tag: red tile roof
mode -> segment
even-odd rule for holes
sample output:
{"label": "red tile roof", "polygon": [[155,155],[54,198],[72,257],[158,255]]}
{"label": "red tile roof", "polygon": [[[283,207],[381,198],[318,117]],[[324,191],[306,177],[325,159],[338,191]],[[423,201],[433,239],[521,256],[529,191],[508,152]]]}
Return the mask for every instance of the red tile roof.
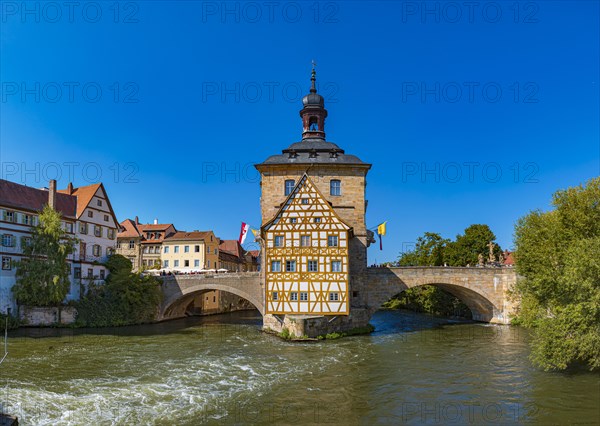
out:
{"label": "red tile roof", "polygon": [[204,241],[210,239],[211,231],[197,231],[191,232],[180,231],[164,239],[168,242],[171,241],[177,241],[200,240]]}
{"label": "red tile roof", "polygon": [[[48,198],[49,194],[48,190],[34,188],[8,181],[0,179],[0,205],[17,209],[21,209],[35,212],[43,210],[44,205],[48,204]],[[76,218],[77,199],[73,196],[60,193],[57,191],[55,202],[55,208],[64,218]]]}
{"label": "red tile roof", "polygon": [[509,252],[507,249],[504,253],[504,259],[505,257],[504,264],[504,265],[513,266],[514,266],[515,263],[513,253],[515,252]]}
{"label": "red tile roof", "polygon": [[[93,197],[102,185],[101,183],[94,184],[80,187],[73,189],[70,195],[77,197],[77,217],[79,218],[83,213],[90,203]],[[60,193],[69,195],[69,189],[62,190],[58,190],[57,193]]]}
{"label": "red tile roof", "polygon": [[250,253],[252,257],[257,258],[260,256],[260,250],[252,250],[248,252]]}
{"label": "red tile roof", "polygon": [[134,221],[130,219],[127,219],[120,223],[122,231],[117,234],[117,238],[136,238],[142,236],[136,225]]}
{"label": "red tile roof", "polygon": [[244,250],[237,240],[222,240],[219,246],[219,250],[222,251],[227,252],[241,258],[243,257],[245,251]]}
{"label": "red tile roof", "polygon": [[168,229],[170,227],[175,225],[172,224],[138,224],[138,228],[143,232],[152,231],[163,231]]}

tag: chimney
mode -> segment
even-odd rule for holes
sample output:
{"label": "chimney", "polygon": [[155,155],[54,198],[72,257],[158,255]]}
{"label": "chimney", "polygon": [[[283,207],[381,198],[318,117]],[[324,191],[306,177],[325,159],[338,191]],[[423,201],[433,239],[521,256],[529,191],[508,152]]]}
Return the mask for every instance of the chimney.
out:
{"label": "chimney", "polygon": [[55,209],[56,205],[56,180],[53,179],[49,181],[48,205],[53,209]]}
{"label": "chimney", "polygon": [[74,194],[73,193],[73,185],[70,181],[67,187],[67,193],[70,195]]}
{"label": "chimney", "polygon": [[135,224],[138,225],[139,225],[139,220],[138,216],[135,216]]}
{"label": "chimney", "polygon": [[158,224],[158,220],[156,217],[154,220],[154,225],[157,225]]}

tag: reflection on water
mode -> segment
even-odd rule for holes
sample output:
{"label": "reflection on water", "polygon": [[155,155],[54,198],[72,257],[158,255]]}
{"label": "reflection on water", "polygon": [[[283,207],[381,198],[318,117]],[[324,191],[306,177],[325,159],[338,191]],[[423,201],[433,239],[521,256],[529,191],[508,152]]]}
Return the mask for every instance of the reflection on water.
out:
{"label": "reflection on water", "polygon": [[533,368],[528,360],[527,333],[521,328],[452,321],[399,311],[381,311],[372,320],[377,329],[372,335],[302,344],[286,342],[260,331],[261,318],[257,312],[242,312],[226,315],[178,320],[159,324],[111,329],[65,330],[19,330],[10,337],[9,359],[0,369],[1,401],[11,412],[20,416],[23,424],[62,425],[97,424],[101,425],[124,424],[188,425],[207,424],[408,424],[412,425],[429,424],[595,424],[599,423],[600,375],[582,372],[576,374],[546,373]]}

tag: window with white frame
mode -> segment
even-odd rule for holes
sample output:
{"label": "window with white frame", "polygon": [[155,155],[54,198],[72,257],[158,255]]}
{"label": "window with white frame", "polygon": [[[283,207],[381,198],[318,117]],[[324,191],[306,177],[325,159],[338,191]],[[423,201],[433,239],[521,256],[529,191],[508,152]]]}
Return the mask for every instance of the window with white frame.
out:
{"label": "window with white frame", "polygon": [[297,218],[295,217],[293,217],[289,219],[290,223],[294,224],[297,223]]}
{"label": "window with white frame", "polygon": [[174,253],[179,253],[179,246],[174,246]]}
{"label": "window with white frame", "polygon": [[272,300],[276,301],[277,299],[278,301],[278,293],[279,292],[276,291],[272,292]]}
{"label": "window with white frame", "polygon": [[331,272],[340,272],[342,271],[341,264],[342,266],[341,261],[332,261],[331,264]]}
{"label": "window with white frame", "polygon": [[164,268],[168,268],[169,266],[169,260],[163,260],[163,266]]}
{"label": "window with white frame", "polygon": [[189,246],[185,245],[187,246],[184,246],[184,253],[189,253]]}
{"label": "window with white frame", "polygon": [[194,267],[197,268],[200,266],[200,261],[197,259],[195,259],[194,262]]}
{"label": "window with white frame", "polygon": [[169,253],[169,246],[165,246],[164,249],[164,253],[167,254]]}
{"label": "window with white frame", "polygon": [[333,236],[328,236],[328,247],[337,247],[338,245],[338,236],[332,235]]}
{"label": "window with white frame", "polygon": [[296,261],[294,260],[287,260],[286,263],[286,272],[296,272]]}
{"label": "window with white frame", "polygon": [[298,293],[296,292],[291,292],[290,295],[290,301],[298,301]]}
{"label": "window with white frame", "polygon": [[308,272],[318,272],[318,261],[316,260],[309,260],[308,263]]}
{"label": "window with white frame", "polygon": [[101,237],[102,235],[102,227],[98,225],[95,225],[94,228],[94,235],[97,237]]}
{"label": "window with white frame", "polygon": [[274,237],[274,247],[283,247],[284,245],[284,236],[278,235]]}
{"label": "window with white frame", "polygon": [[302,198],[301,200],[301,204],[304,205],[308,205],[309,203],[309,199],[307,198]]}
{"label": "window with white frame", "polygon": [[308,301],[308,292],[300,292],[300,301]]}
{"label": "window with white frame", "polygon": [[11,211],[5,210],[3,216],[3,220],[10,222],[14,222],[15,217],[16,217],[15,213]]}
{"label": "window with white frame", "polygon": [[285,183],[284,192],[286,196],[290,194],[293,190],[295,185],[295,181],[293,180],[285,180]]}
{"label": "window with white frame", "polygon": [[313,220],[314,223],[321,223],[321,217],[314,217]]}
{"label": "window with white frame", "polygon": [[2,237],[2,246],[7,247],[14,247],[15,243],[15,237],[11,234],[3,234]]}
{"label": "window with white frame", "polygon": [[330,182],[330,195],[335,196],[340,196],[341,194],[341,181],[336,179],[332,179]]}
{"label": "window with white frame", "polygon": [[179,265],[179,260],[174,260],[174,267],[178,267]]}
{"label": "window with white frame", "polygon": [[271,264],[271,272],[281,272],[281,261],[272,261]]}
{"label": "window with white frame", "polygon": [[92,250],[93,257],[94,256],[99,257],[101,254],[101,246],[99,245],[93,245]]}
{"label": "window with white frame", "polygon": [[301,247],[310,247],[311,241],[311,237],[308,235],[301,235],[300,239],[300,243]]}
{"label": "window with white frame", "polygon": [[330,292],[329,295],[329,301],[339,301],[339,293],[335,292]]}

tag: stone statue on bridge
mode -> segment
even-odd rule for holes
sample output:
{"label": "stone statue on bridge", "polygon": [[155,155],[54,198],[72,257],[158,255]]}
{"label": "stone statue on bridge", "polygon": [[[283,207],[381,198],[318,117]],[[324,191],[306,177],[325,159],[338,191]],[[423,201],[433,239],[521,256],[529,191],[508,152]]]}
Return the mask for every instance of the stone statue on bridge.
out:
{"label": "stone statue on bridge", "polygon": [[495,245],[492,241],[488,244],[489,250],[489,260],[488,258],[489,263],[494,263],[496,262],[496,258],[493,252]]}
{"label": "stone statue on bridge", "polygon": [[478,265],[479,267],[483,267],[484,265],[484,257],[481,253],[479,254],[478,255]]}

